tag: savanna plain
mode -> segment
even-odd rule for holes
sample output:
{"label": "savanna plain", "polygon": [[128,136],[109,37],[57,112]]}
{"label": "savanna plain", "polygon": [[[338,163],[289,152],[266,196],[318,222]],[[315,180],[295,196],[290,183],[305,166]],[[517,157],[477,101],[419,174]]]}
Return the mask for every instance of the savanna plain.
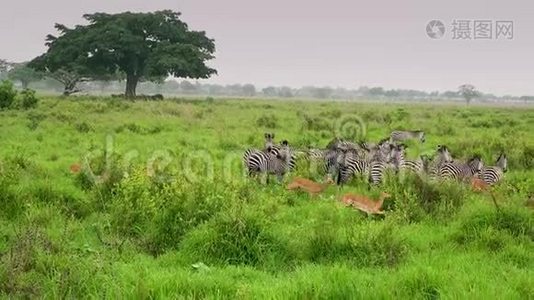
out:
{"label": "savanna plain", "polygon": [[[36,109],[0,111],[0,297],[91,298],[331,299],[380,298],[437,299],[534,299],[534,211],[527,205],[534,192],[534,108],[496,107],[459,104],[412,104],[243,99],[184,98],[136,102],[100,97],[42,97]],[[473,191],[468,184],[423,179],[413,176],[388,176],[382,185],[369,187],[365,181],[355,180],[341,188],[334,185],[315,197],[285,189],[288,181],[296,175],[321,181],[324,177],[304,159],[280,183],[272,177],[268,184],[242,175],[242,153],[248,148],[262,148],[264,132],[274,132],[278,141],[285,139],[296,149],[325,146],[335,135],[358,135],[359,140],[378,141],[396,129],[418,129],[426,131],[426,143],[410,142],[407,155],[434,154],[437,145],[447,145],[454,157],[462,160],[478,153],[489,166],[503,150],[508,156],[508,173],[491,191],[497,206],[489,193]],[[347,191],[377,197],[382,192],[390,193],[383,216],[369,216],[342,204],[338,197]]]}

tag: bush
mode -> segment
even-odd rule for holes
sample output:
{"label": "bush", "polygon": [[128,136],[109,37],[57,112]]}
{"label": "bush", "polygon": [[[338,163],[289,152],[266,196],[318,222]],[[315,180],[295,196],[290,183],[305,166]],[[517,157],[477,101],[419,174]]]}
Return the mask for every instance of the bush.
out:
{"label": "bush", "polygon": [[96,202],[96,209],[102,209],[106,207],[113,195],[114,189],[120,182],[123,178],[125,171],[124,167],[121,163],[121,156],[116,153],[108,153],[104,151],[92,157],[85,159],[82,164],[80,172],[75,176],[75,182],[83,189],[92,192]]}
{"label": "bush", "polygon": [[453,238],[459,244],[477,243],[478,245],[493,251],[500,250],[506,245],[511,243],[506,240],[512,238],[518,241],[525,240],[534,241],[534,222],[532,217],[532,213],[523,209],[505,207],[498,211],[489,207],[486,209],[472,214],[463,218],[458,231]]}
{"label": "bush", "polygon": [[367,224],[368,228],[363,229],[358,227],[349,228],[345,228],[346,233],[336,229],[332,226],[322,224],[316,228],[314,235],[308,240],[308,259],[313,262],[318,263],[325,263],[335,261],[340,259],[350,261],[358,266],[382,266],[391,267],[400,263],[407,253],[408,248],[403,240],[396,235],[390,225],[383,225],[374,222]]}
{"label": "bush", "polygon": [[39,99],[35,96],[35,91],[30,89],[24,89],[21,93],[22,98],[21,101],[21,108],[25,109],[29,109],[37,107]]}
{"label": "bush", "polygon": [[521,159],[520,158],[523,167],[526,169],[533,169],[534,167],[534,147],[530,147],[526,146],[527,147],[524,147],[522,152]]}
{"label": "bush", "polygon": [[0,83],[0,110],[5,109],[12,107],[12,106],[15,101],[17,95],[17,91],[15,90],[12,82],[5,80]]}
{"label": "bush", "polygon": [[426,218],[441,221],[452,219],[462,206],[466,195],[466,190],[464,186],[454,182],[446,182],[434,183],[412,174],[406,174],[398,178],[392,178],[386,181],[384,188],[393,195],[393,205],[395,209],[394,213],[397,217],[406,222],[419,222]]}
{"label": "bush", "polygon": [[74,126],[76,130],[80,133],[87,133],[93,131],[95,131],[94,130],[91,125],[90,125],[84,121],[85,122],[76,123]]}
{"label": "bush", "polygon": [[225,264],[235,265],[262,266],[266,267],[272,262],[278,265],[286,265],[293,257],[285,245],[267,230],[268,226],[265,222],[265,218],[261,216],[243,213],[238,213],[228,214],[224,213],[213,219],[205,226],[193,232],[187,236],[183,243],[184,250],[193,258],[209,264],[227,265]]}
{"label": "bush", "polygon": [[263,115],[259,118],[258,118],[256,122],[257,126],[271,129],[275,129],[277,126],[278,121],[276,116],[273,114],[269,114],[267,115]]}

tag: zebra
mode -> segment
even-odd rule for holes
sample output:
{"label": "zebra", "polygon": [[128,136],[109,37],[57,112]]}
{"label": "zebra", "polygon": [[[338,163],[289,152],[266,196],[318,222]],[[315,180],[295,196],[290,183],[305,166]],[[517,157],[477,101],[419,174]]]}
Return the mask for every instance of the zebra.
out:
{"label": "zebra", "polygon": [[[274,133],[265,133],[264,135],[265,139],[264,148],[263,152],[269,152],[276,156],[278,155],[283,147],[283,145],[282,144],[278,145],[274,143],[274,139],[275,135]],[[294,170],[296,168],[297,162],[297,153],[293,151],[290,151],[290,155],[289,166],[290,170]]]}
{"label": "zebra", "polygon": [[500,181],[504,175],[505,172],[507,172],[507,156],[503,153],[501,153],[496,161],[495,166],[484,167],[481,172],[479,178],[489,185],[493,185]]}
{"label": "zebra", "polygon": [[405,149],[409,147],[403,144],[399,144],[394,146],[393,150],[392,159],[393,164],[397,173],[406,170],[419,175],[424,173],[425,168],[425,164],[421,156],[414,160],[410,159],[405,159]]}
{"label": "zebra", "polygon": [[373,185],[377,185],[382,183],[383,176],[386,170],[392,168],[392,160],[393,150],[394,146],[390,143],[385,141],[379,143],[378,147],[378,151],[372,156],[369,166],[369,183]]}
{"label": "zebra", "polygon": [[373,184],[379,184],[382,180],[384,171],[390,167],[392,148],[393,146],[386,141],[381,141],[381,143],[370,149],[368,155],[363,157],[354,152],[350,152],[345,154],[344,160],[338,176],[338,184],[343,184],[347,182],[355,175],[368,175],[369,182]]}
{"label": "zebra", "polygon": [[441,167],[443,165],[446,163],[453,163],[454,161],[451,155],[447,146],[443,145],[438,145],[436,152],[438,157],[434,159],[430,159],[426,157],[422,157],[424,165],[423,165],[426,172],[428,176],[432,179],[438,178],[438,174]]}
{"label": "zebra", "polygon": [[483,169],[483,163],[480,156],[476,155],[465,163],[450,162],[442,164],[438,171],[438,177],[445,179],[454,179],[459,181],[463,181],[469,179],[473,177],[478,177]]}
{"label": "zebra", "polygon": [[425,135],[424,131],[419,130],[413,131],[403,131],[397,130],[390,133],[390,142],[393,143],[400,142],[411,139],[417,139],[421,141],[423,144],[425,141]]}
{"label": "zebra", "polygon": [[243,157],[244,163],[248,171],[248,175],[252,176],[263,173],[267,176],[266,180],[268,184],[270,174],[276,175],[279,181],[281,181],[284,175],[289,171],[290,167],[291,153],[287,141],[284,140],[278,154],[276,155],[271,152],[267,152],[256,149],[250,149],[246,150]]}
{"label": "zebra", "polygon": [[264,151],[269,152],[273,147],[277,147],[274,144],[274,140],[275,134],[273,133],[266,133],[264,134],[265,140],[264,147]]}

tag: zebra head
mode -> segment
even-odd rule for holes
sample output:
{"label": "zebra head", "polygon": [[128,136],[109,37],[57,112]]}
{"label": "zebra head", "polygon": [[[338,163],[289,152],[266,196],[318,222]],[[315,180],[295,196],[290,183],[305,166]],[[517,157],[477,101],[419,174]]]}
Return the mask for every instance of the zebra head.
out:
{"label": "zebra head", "polygon": [[291,158],[290,148],[289,147],[288,142],[287,140],[283,140],[281,143],[281,147],[277,155],[276,156],[277,158],[286,162],[289,163],[289,162]]}
{"label": "zebra head", "polygon": [[467,164],[472,171],[473,174],[478,174],[482,171],[483,167],[483,163],[481,157],[478,155],[476,155],[468,161]]}
{"label": "zebra head", "polygon": [[264,134],[265,140],[265,149],[268,151],[270,151],[274,144],[274,133],[266,133]]}
{"label": "zebra head", "polygon": [[503,171],[503,172],[507,172],[507,158],[506,154],[502,153],[501,153],[498,158],[496,162],[496,166],[500,167]]}
{"label": "zebra head", "polygon": [[450,153],[448,147],[444,145],[438,145],[437,151],[439,159],[439,161],[448,163],[449,162],[454,162],[454,161],[451,154]]}

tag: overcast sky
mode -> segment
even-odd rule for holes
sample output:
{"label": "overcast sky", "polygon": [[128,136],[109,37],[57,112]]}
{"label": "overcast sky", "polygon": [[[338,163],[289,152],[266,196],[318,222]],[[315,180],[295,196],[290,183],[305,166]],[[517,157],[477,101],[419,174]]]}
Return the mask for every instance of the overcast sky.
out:
{"label": "overcast sky", "polygon": [[[271,85],[286,85],[297,87],[308,85],[356,88],[361,85],[432,90],[455,90],[461,83],[473,83],[479,90],[497,94],[534,95],[534,1],[528,0],[466,1],[462,0],[346,1],[275,0],[265,1],[243,0],[210,1],[204,0],[96,0],[86,1],[64,0],[0,0],[0,58],[16,61],[27,61],[45,51],[44,36],[54,32],[53,26],[56,22],[71,26],[83,22],[81,14],[96,12],[147,11],[169,9],[182,12],[183,19],[195,30],[205,30],[209,37],[216,39],[216,59],[210,63],[220,73],[206,82],[227,84],[234,83],[253,83],[260,87]],[[454,40],[451,32],[453,19],[472,20],[488,20],[492,22],[493,36],[488,40]],[[430,39],[426,33],[426,24],[433,19],[443,20],[446,32],[442,39]],[[513,39],[495,39],[496,21],[513,20]]]}

